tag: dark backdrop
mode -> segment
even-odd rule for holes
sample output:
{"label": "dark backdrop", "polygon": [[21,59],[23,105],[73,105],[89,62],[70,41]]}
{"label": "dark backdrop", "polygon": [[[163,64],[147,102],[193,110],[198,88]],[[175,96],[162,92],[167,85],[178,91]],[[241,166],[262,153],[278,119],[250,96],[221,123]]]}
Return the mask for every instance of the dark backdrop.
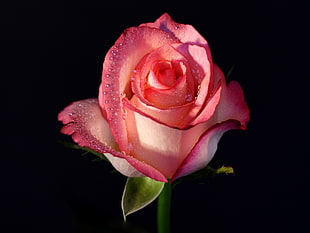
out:
{"label": "dark backdrop", "polygon": [[[112,174],[110,164],[91,162],[92,156],[81,156],[81,152],[66,148],[59,144],[59,140],[70,141],[70,137],[59,134],[61,125],[57,120],[57,113],[73,101],[97,96],[102,64],[105,54],[125,28],[156,20],[163,12],[168,12],[176,21],[193,25],[210,43],[214,61],[227,73],[233,65],[234,69],[229,79],[240,81],[251,111],[251,121],[246,131],[229,131],[222,139],[213,163],[234,166],[235,176],[220,175],[201,184],[184,183],[176,186],[173,192],[172,221],[173,232],[306,232],[309,213],[306,203],[308,198],[307,189],[309,174],[309,150],[305,147],[308,123],[309,91],[308,55],[309,27],[306,15],[310,10],[305,1],[244,1],[240,3],[233,1],[146,1],[142,2],[134,1],[76,1],[68,2],[28,1],[19,2],[7,1],[1,8],[1,91],[4,95],[1,102],[1,147],[0,232],[83,232],[77,229],[96,228],[111,229],[102,232],[113,232],[111,228],[120,227],[122,219],[120,201],[126,178],[118,174]],[[156,208],[155,203],[128,217],[129,225],[138,232],[156,232],[155,216]]]}

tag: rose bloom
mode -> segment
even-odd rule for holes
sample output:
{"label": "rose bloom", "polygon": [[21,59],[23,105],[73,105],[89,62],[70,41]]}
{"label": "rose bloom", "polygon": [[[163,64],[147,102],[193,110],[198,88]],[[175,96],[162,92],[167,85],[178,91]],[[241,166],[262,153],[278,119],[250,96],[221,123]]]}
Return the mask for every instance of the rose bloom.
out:
{"label": "rose bloom", "polygon": [[239,84],[233,80],[227,85],[223,73],[217,65],[212,62],[210,49],[206,40],[190,25],[175,23],[168,14],[164,14],[153,23],[146,23],[139,26],[126,29],[108,52],[103,63],[102,82],[100,86],[98,99],[88,99],[75,102],[68,106],[59,114],[58,119],[63,122],[62,133],[72,135],[73,140],[80,145],[104,154],[117,170],[128,177],[137,177],[146,176],[159,181],[168,182],[202,169],[209,163],[216,151],[218,142],[225,131],[232,129],[245,129],[249,118],[249,110],[244,98],[243,92]]}

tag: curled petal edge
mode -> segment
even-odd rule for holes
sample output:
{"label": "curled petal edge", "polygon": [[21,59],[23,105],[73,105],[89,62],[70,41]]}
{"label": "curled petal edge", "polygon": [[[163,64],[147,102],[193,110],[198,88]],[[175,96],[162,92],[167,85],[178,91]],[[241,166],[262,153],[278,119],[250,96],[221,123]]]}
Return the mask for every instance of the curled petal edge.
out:
{"label": "curled petal edge", "polygon": [[169,14],[165,13],[159,17],[155,22],[151,23],[145,23],[140,25],[140,26],[144,26],[157,28],[167,32],[170,33],[176,37],[183,43],[192,43],[205,46],[206,47],[208,47],[208,44],[204,37],[191,25],[185,24],[181,24],[174,21]]}
{"label": "curled petal edge", "polygon": [[[115,168],[117,170],[125,176],[136,177],[147,176],[155,180],[163,182],[168,182],[164,175],[151,166],[140,161],[131,156],[116,150],[118,149],[108,125],[108,124],[101,113],[97,99],[89,99],[75,102],[65,108],[58,116],[58,120],[63,122],[65,124],[61,131],[63,134],[72,135],[72,139],[80,146],[89,148],[105,155]],[[102,131],[103,135],[97,133]]]}
{"label": "curled petal edge", "polygon": [[240,129],[242,128],[239,122],[235,120],[230,120],[225,122],[215,125],[206,131],[200,138],[189,154],[183,162],[171,180],[172,182],[177,179],[184,176],[188,175],[201,169],[208,165],[215,153],[217,149],[217,145],[220,139],[225,132],[232,129]]}

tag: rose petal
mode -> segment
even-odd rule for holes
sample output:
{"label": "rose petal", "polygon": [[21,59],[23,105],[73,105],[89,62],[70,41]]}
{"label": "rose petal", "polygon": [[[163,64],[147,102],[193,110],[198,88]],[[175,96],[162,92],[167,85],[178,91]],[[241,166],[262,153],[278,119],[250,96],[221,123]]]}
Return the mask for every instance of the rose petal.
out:
{"label": "rose petal", "polygon": [[[162,108],[167,108],[180,105],[183,105],[191,101],[193,97],[190,91],[194,88],[187,84],[187,76],[190,76],[190,73],[186,67],[186,58],[181,54],[173,47],[168,44],[157,49],[149,54],[145,57],[141,61],[135,69],[136,71],[132,78],[132,88],[134,93],[141,99],[145,99],[151,104],[157,107]],[[169,88],[165,86],[167,88],[155,88],[160,85],[153,85],[156,84],[155,80],[159,77],[154,77],[151,69],[155,66],[159,66],[160,62],[166,62],[162,64],[167,64],[167,62],[176,63],[176,61],[182,62],[184,69],[185,73],[174,82],[174,85]],[[189,95],[192,97],[189,101]]]}
{"label": "rose petal", "polygon": [[171,127],[175,127],[182,128],[184,120],[188,115],[190,111],[193,107],[194,103],[189,103],[182,106],[178,106],[176,107],[163,109],[161,108],[155,107],[144,102],[139,98],[136,97],[138,96],[134,96],[130,101],[131,102],[127,104],[134,106],[137,110],[138,109],[142,112],[147,115],[151,118],[163,124],[167,125]]}
{"label": "rose petal", "polygon": [[89,99],[87,100],[77,101],[68,106],[58,115],[58,119],[66,125],[62,129],[62,133],[72,135],[73,140],[81,146],[86,147],[104,154],[110,161],[117,170],[126,176],[132,177],[147,176],[159,181],[167,182],[166,178],[158,171],[149,165],[137,160],[131,156],[125,154],[118,151],[117,145],[110,130],[107,122],[102,115],[97,99]]}
{"label": "rose petal", "polygon": [[218,66],[214,64],[214,77],[216,81],[220,81],[222,84],[222,89],[220,101],[213,116],[206,122],[199,124],[200,125],[205,125],[206,128],[209,128],[204,134],[188,156],[186,158],[178,170],[173,178],[173,180],[194,172],[206,166],[212,158],[217,148],[218,141],[225,131],[232,129],[245,129],[246,126],[250,118],[249,109],[245,101],[243,92],[238,82],[232,81],[226,87],[224,75]]}
{"label": "rose petal", "polygon": [[170,14],[165,13],[153,23],[147,23],[139,25],[141,26],[145,26],[157,28],[165,31],[170,33],[176,37],[183,43],[194,43],[199,45],[208,46],[206,41],[197,31],[193,26],[177,23],[168,15]]}
{"label": "rose petal", "polygon": [[221,124],[218,124],[206,131],[202,136],[189,154],[183,162],[177,171],[172,179],[172,181],[183,176],[190,174],[203,168],[210,162],[214,155],[217,149],[217,145],[224,132],[232,129],[236,129],[240,128],[239,122],[235,121],[228,121]]}
{"label": "rose petal", "polygon": [[62,121],[65,126],[63,127],[61,132],[68,135],[72,135],[73,139],[77,143],[81,146],[89,147],[91,141],[87,137],[92,137],[105,144],[105,146],[115,150],[119,149],[117,145],[106,121],[102,115],[100,108],[99,108],[97,99],[86,99],[88,100],[77,101],[66,107],[63,111],[59,113],[58,118],[59,121]]}
{"label": "rose petal", "polygon": [[158,170],[168,178],[172,177],[182,162],[196,143],[201,135],[207,130],[207,124],[200,124],[186,130],[181,130],[167,126],[147,116],[142,112],[137,109],[127,101],[124,101],[124,107],[127,113],[126,121],[128,130],[128,139],[131,146],[131,153],[135,158],[148,164],[152,164],[153,167]]}
{"label": "rose petal", "polygon": [[205,105],[202,110],[196,118],[189,124],[194,125],[208,121],[214,114],[215,111],[219,103],[221,95],[222,88],[220,84],[219,84],[217,89],[213,95],[209,97],[210,98],[206,101]]}
{"label": "rose petal", "polygon": [[221,83],[217,82],[217,86],[214,87],[213,65],[211,55],[209,50],[203,47],[197,45],[185,44],[175,45],[177,50],[181,53],[187,58],[191,68],[196,83],[197,91],[195,99],[195,106],[191,110],[187,118],[183,123],[183,127],[190,125],[195,125],[202,122],[207,121],[213,114],[217,105],[219,102],[221,90]]}
{"label": "rose petal", "polygon": [[[164,101],[168,101],[168,106],[157,104],[158,110],[155,105],[153,108],[150,103],[144,101],[140,88],[144,86],[138,76],[143,76],[147,74],[151,65],[146,69],[137,70],[133,83],[134,93],[137,95],[138,99],[134,97],[132,101],[138,108],[142,107],[144,112],[166,124],[181,128],[187,128],[191,125],[197,124],[207,120],[212,116],[219,101],[221,89],[219,81],[214,89],[213,84],[213,67],[211,55],[205,48],[197,45],[187,44],[172,44],[167,47],[173,47],[183,55],[189,67],[187,70],[191,70],[192,73],[186,73],[187,77],[187,84],[192,90],[194,85],[198,88],[197,89],[195,94],[193,89],[193,94],[183,93],[183,98],[179,97],[176,90],[173,90],[173,94],[166,91],[167,95],[175,98],[167,98],[162,90],[156,90],[150,89],[146,91],[148,99],[156,103]],[[183,106],[175,106],[172,108],[167,108],[172,100],[172,104],[179,99],[181,103],[192,100],[196,94],[195,103],[196,104],[187,104]],[[143,58],[143,63],[151,64],[152,56]],[[171,59],[168,55],[164,55],[165,59]],[[168,54],[175,54],[174,49]],[[169,49],[164,49],[165,51]]]}
{"label": "rose petal", "polygon": [[129,85],[132,72],[144,55],[167,43],[177,43],[180,41],[172,35],[164,31],[155,28],[143,27],[139,27],[137,28],[130,28],[124,31],[124,32],[116,42],[114,46],[108,51],[103,65],[102,80],[99,91],[99,103],[101,108],[105,110],[108,122],[113,135],[121,151],[128,152],[127,130],[123,118],[124,113],[122,107],[122,100],[126,94],[129,98],[132,94]]}
{"label": "rose petal", "polygon": [[232,80],[226,87],[225,82],[225,77],[223,73],[218,66],[214,64],[214,75],[216,80],[221,80],[222,86],[222,90],[220,100],[215,112],[211,119],[209,120],[210,124],[215,124],[223,122],[229,120],[236,120],[240,122],[242,129],[245,129],[247,124],[250,119],[250,112],[247,104],[244,98],[244,94],[242,89],[238,82]]}

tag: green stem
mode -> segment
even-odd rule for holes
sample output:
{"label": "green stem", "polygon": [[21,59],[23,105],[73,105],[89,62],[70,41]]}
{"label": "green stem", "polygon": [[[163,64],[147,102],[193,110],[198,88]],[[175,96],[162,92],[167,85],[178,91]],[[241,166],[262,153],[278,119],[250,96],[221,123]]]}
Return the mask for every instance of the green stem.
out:
{"label": "green stem", "polygon": [[170,233],[170,218],[171,198],[171,183],[165,183],[164,187],[158,198],[157,211],[157,221],[158,233]]}

